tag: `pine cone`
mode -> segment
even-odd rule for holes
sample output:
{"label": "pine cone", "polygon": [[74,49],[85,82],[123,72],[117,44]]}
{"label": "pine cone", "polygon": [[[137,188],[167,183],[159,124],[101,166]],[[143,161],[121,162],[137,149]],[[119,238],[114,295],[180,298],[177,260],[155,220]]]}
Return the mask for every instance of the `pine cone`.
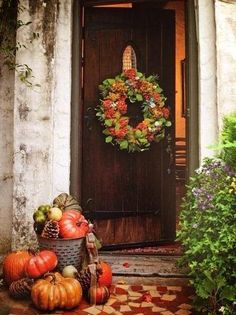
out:
{"label": "pine cone", "polygon": [[51,238],[55,239],[59,237],[59,226],[58,221],[50,220],[45,224],[45,225],[43,230],[41,236],[47,238]]}
{"label": "pine cone", "polygon": [[[76,276],[76,278],[80,283],[84,294],[87,294],[90,287],[91,279],[91,274],[88,268],[85,269],[79,272]],[[96,270],[97,281],[98,281],[99,275],[99,270]]]}
{"label": "pine cone", "polygon": [[30,297],[31,292],[31,288],[35,280],[27,278],[22,278],[22,279],[15,281],[12,282],[9,288],[10,295],[15,298],[26,298]]}

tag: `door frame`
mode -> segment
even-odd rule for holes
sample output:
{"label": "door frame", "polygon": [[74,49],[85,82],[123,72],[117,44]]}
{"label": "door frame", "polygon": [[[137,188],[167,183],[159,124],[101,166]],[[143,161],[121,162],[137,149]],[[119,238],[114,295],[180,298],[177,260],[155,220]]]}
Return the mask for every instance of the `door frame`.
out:
{"label": "door frame", "polygon": [[[80,202],[81,198],[81,190],[82,140],[82,114],[83,88],[81,84],[83,55],[82,57],[82,35],[83,5],[78,1],[73,1],[72,44],[72,69],[71,73],[72,77],[71,102],[71,159],[70,182],[70,193],[76,196]],[[186,39],[186,105],[187,111],[186,128],[187,150],[187,178],[192,175],[194,171],[199,165],[199,143],[198,94],[198,56],[197,41],[194,0],[185,1]],[[89,5],[98,4],[113,4],[122,1],[112,0],[88,0],[86,1]],[[123,2],[138,2],[145,2],[145,0],[132,0]]]}

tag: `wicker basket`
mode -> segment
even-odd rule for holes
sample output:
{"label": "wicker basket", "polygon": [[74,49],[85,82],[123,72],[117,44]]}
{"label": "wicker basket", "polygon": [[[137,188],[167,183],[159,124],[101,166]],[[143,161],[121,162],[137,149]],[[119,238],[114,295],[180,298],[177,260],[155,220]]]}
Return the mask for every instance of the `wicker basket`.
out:
{"label": "wicker basket", "polygon": [[78,269],[76,270],[81,270],[82,260],[83,256],[85,252],[85,238],[67,239],[55,239],[45,238],[38,235],[37,236],[40,251],[41,250],[46,249],[54,251],[57,256],[58,260],[58,264],[57,266],[60,271],[62,271],[64,267],[68,265],[72,265],[76,267]]}

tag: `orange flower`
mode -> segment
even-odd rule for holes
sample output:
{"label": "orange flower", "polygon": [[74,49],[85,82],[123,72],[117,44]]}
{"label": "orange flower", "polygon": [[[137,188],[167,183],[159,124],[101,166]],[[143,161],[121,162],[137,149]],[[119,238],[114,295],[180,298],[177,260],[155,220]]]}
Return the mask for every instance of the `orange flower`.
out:
{"label": "orange flower", "polygon": [[153,88],[153,84],[147,81],[142,80],[141,83],[140,88],[139,88],[142,93],[147,94],[152,92]]}
{"label": "orange flower", "polygon": [[117,103],[118,110],[123,114],[125,114],[127,111],[127,105],[124,100],[119,100]]}
{"label": "orange flower", "polygon": [[105,117],[109,119],[114,118],[115,114],[115,110],[111,108],[106,111],[105,112]]}
{"label": "orange flower", "polygon": [[111,91],[112,89],[112,92],[123,94],[125,94],[127,91],[127,87],[126,87],[124,82],[120,81],[116,81],[112,86]]}
{"label": "orange flower", "polygon": [[126,127],[128,123],[128,119],[126,118],[121,118],[119,123],[121,128],[125,127],[125,125]]}
{"label": "orange flower", "polygon": [[107,95],[107,99],[109,99],[114,102],[118,100],[120,97],[120,95],[115,93],[109,92],[108,97]]}
{"label": "orange flower", "polygon": [[155,102],[159,102],[158,101],[160,98],[160,94],[156,92],[153,93],[153,98]]}
{"label": "orange flower", "polygon": [[132,68],[130,69],[128,69],[124,71],[124,74],[126,78],[130,79],[134,79],[136,77],[137,73],[136,69]]}
{"label": "orange flower", "polygon": [[112,103],[112,101],[108,99],[105,99],[102,104],[103,104],[104,109],[107,109],[105,110],[109,109]]}
{"label": "orange flower", "polygon": [[162,108],[162,112],[165,119],[167,119],[169,117],[169,113],[170,113],[168,108]]}
{"label": "orange flower", "polygon": [[163,111],[158,108],[159,107],[155,107],[151,109],[152,114],[157,118],[159,118],[163,117]]}
{"label": "orange flower", "polygon": [[112,136],[115,136],[116,134],[115,128],[109,128],[109,131]]}
{"label": "orange flower", "polygon": [[142,130],[147,128],[147,126],[145,122],[142,122],[138,124],[136,128],[137,129]]}
{"label": "orange flower", "polygon": [[124,138],[127,133],[127,128],[124,128],[116,130],[116,137],[119,139]]}

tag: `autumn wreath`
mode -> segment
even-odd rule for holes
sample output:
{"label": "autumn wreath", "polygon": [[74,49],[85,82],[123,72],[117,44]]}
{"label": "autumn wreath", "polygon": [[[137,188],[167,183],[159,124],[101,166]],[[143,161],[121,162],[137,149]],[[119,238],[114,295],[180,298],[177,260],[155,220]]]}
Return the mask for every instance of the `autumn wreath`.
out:
{"label": "autumn wreath", "polygon": [[[158,142],[165,137],[165,127],[171,126],[171,122],[168,120],[169,116],[169,109],[165,105],[166,97],[162,94],[162,90],[157,82],[157,77],[153,75],[146,78],[144,74],[134,69],[128,69],[114,78],[104,80],[102,84],[99,87],[102,97],[100,101],[100,105],[96,108],[97,112],[96,115],[105,128],[102,132],[106,135],[105,142],[118,145],[121,150],[129,150],[127,152],[144,151],[149,149],[151,142]],[[143,120],[134,127],[129,124],[129,117],[125,115],[127,112],[127,101],[134,103],[140,104],[143,115]]]}

